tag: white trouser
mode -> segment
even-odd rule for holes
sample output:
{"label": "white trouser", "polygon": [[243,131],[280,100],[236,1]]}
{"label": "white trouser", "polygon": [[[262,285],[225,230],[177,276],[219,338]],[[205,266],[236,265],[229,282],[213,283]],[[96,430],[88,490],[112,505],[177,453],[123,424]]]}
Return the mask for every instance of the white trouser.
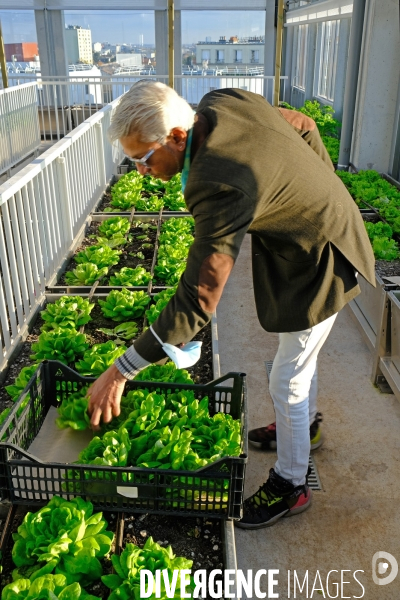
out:
{"label": "white trouser", "polygon": [[275,471],[285,479],[297,486],[305,483],[308,466],[310,447],[310,424],[314,421],[317,410],[317,362],[318,354],[329,334],[337,315],[337,313],[321,323],[307,330],[279,334],[279,347],[273,363],[270,378],[269,389],[274,405],[276,417],[277,451],[278,459],[275,465]]}

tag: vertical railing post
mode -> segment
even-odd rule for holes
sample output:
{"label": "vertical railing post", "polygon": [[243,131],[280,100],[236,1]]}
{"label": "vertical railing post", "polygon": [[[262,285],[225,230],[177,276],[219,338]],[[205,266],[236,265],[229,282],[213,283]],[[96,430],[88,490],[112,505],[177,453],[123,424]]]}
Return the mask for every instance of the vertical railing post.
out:
{"label": "vertical railing post", "polygon": [[72,242],[74,238],[71,216],[71,204],[70,191],[67,173],[65,157],[61,156],[56,159],[58,179],[58,183],[60,203],[63,225],[62,229],[64,236],[64,241],[67,248]]}
{"label": "vertical railing post", "polygon": [[95,124],[95,130],[97,153],[97,160],[99,176],[99,184],[102,190],[105,188],[107,182],[106,171],[104,150],[103,135],[103,122],[99,122]]}

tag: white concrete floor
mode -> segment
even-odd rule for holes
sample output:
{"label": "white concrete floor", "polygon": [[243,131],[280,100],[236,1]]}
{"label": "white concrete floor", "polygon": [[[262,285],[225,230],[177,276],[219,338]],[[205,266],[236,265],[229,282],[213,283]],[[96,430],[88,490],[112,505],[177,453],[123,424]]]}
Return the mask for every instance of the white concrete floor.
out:
{"label": "white concrete floor", "polygon": [[[397,515],[400,492],[399,466],[400,458],[400,404],[392,394],[382,394],[370,383],[371,356],[347,310],[343,309],[339,315],[329,338],[321,352],[319,362],[319,380],[320,384],[319,407],[324,417],[322,426],[326,442],[314,455],[323,490],[314,492],[312,508],[304,513],[289,519],[281,519],[275,526],[257,531],[235,529],[238,569],[279,569],[277,592],[280,598],[347,598],[360,597],[370,600],[397,600],[400,596],[400,573],[391,584],[377,586],[372,579],[372,557],[378,551],[390,552],[400,563],[400,520]],[[242,249],[217,311],[221,372],[242,371],[247,373],[248,389],[249,429],[263,425],[275,420],[269,392],[264,361],[273,360],[278,340],[277,334],[269,334],[261,328],[256,317],[251,276],[250,236],[246,236]],[[269,468],[274,465],[277,455],[250,449],[246,476],[245,497],[254,492],[267,478]],[[294,593],[293,570],[302,584],[307,570],[309,585]],[[267,592],[266,577],[261,577],[261,590]],[[340,582],[341,576],[344,582],[338,593],[333,582]],[[290,596],[288,590],[288,570],[291,574]],[[338,570],[330,575],[327,590],[326,579],[330,570]],[[362,586],[355,580],[353,572],[361,570],[356,576]],[[321,576],[322,589],[316,572]]]}

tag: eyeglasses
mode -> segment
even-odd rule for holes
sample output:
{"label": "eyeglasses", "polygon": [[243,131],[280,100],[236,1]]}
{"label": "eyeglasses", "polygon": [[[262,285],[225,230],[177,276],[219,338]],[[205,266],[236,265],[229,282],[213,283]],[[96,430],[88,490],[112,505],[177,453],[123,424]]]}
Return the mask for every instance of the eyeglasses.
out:
{"label": "eyeglasses", "polygon": [[124,155],[132,161],[138,164],[142,165],[146,167],[150,167],[149,166],[147,163],[148,160],[153,154],[156,150],[157,149],[152,149],[144,155],[141,159],[133,158],[127,155]]}

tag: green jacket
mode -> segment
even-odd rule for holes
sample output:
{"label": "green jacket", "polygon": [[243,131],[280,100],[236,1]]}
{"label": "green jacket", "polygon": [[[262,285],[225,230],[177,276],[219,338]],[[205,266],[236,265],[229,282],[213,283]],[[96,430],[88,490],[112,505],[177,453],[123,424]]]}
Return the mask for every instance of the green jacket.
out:
{"label": "green jacket", "polygon": [[[321,322],[337,312],[360,292],[355,270],[375,286],[373,252],[358,208],[339,178],[335,174],[325,151],[319,148],[320,136],[299,122],[289,124],[286,115],[274,108],[261,96],[235,89],[225,89],[208,93],[199,104],[198,111],[208,120],[209,134],[192,160],[185,192],[186,203],[195,220],[195,240],[190,250],[186,270],[181,279],[176,293],[153,326],[162,341],[176,344],[188,342],[210,320],[246,233],[252,235],[252,260],[254,291],[258,317],[263,328],[272,332],[284,332],[304,330]],[[165,356],[151,332],[147,330],[134,344],[136,352],[153,363]]]}

